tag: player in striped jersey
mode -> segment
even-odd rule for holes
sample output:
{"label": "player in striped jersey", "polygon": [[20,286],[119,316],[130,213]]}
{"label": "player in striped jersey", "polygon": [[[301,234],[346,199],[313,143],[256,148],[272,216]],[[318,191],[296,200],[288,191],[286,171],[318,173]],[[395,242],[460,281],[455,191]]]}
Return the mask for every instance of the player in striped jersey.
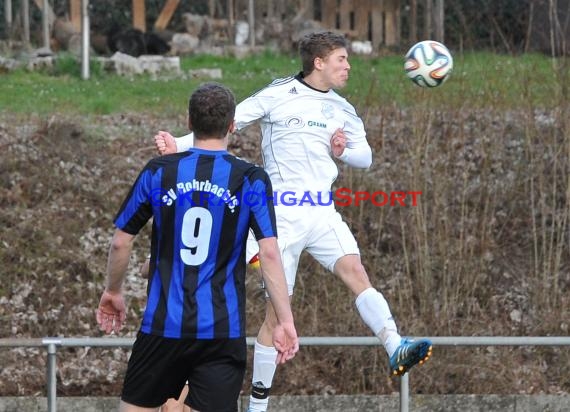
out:
{"label": "player in striped jersey", "polygon": [[235,101],[232,92],[219,84],[204,84],[193,93],[189,102],[189,127],[194,133],[194,147],[188,151],[153,159],[144,167],[123,203],[114,221],[116,228],[109,251],[106,285],[97,310],[97,322],[106,333],[119,331],[125,319],[125,305],[122,289],[134,238],[152,216],[153,220],[149,282],[147,290],[147,304],[128,365],[121,397],[120,411],[155,411],[169,398],[178,396],[187,380],[191,389],[185,403],[195,411],[235,412],[242,385],[246,359],[245,324],[245,247],[250,227],[258,240],[264,281],[279,320],[272,337],[274,345],[279,350],[278,362],[282,363],[293,358],[298,349],[298,340],[294,325],[277,241],[271,182],[263,169],[229,154],[227,150],[227,136],[234,128]]}
{"label": "player in striped jersey", "polygon": [[[236,125],[239,130],[259,120],[262,134],[261,147],[265,169],[269,175],[278,198],[285,193],[293,193],[297,200],[310,199],[302,205],[278,204],[275,208],[282,256],[290,295],[292,295],[299,258],[303,250],[309,252],[320,264],[339,277],[356,297],[355,304],[361,318],[382,343],[387,353],[391,375],[402,375],[418,363],[423,363],[432,353],[431,341],[424,339],[411,341],[400,336],[388,304],[382,293],[373,287],[361,262],[360,253],[356,240],[332,202],[322,199],[332,192],[332,185],[338,174],[335,158],[354,168],[369,168],[373,159],[363,123],[352,105],[334,91],[345,86],[350,72],[346,39],[341,35],[330,32],[317,32],[306,35],[298,44],[303,70],[295,76],[278,79],[240,103],[236,109]],[[267,409],[269,393],[276,367],[274,360],[277,354],[269,339],[275,320],[275,314],[268,303],[265,320],[260,329],[255,346],[253,375],[249,411],[262,412]],[[154,137],[157,148],[161,153],[171,153],[191,146],[193,136],[189,135],[176,139],[162,131]]]}

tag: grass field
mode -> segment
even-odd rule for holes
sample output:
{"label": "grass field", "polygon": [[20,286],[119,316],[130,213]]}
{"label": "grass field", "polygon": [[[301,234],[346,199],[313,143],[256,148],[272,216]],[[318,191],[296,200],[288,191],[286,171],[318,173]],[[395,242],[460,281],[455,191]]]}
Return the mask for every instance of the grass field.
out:
{"label": "grass field", "polygon": [[[569,75],[563,61],[550,59],[542,55],[502,56],[486,53],[455,55],[453,75],[443,88],[424,90],[412,84],[404,75],[402,56],[390,56],[378,58],[351,57],[352,68],[349,82],[343,93],[354,105],[368,108],[395,104],[405,107],[427,102],[440,108],[467,106],[477,108],[492,105],[498,108],[515,109],[531,104],[538,107],[551,108],[558,104],[563,95],[567,96]],[[52,70],[32,73],[23,70],[2,75],[0,85],[0,109],[11,112],[48,114],[55,112],[73,114],[105,114],[131,112],[161,114],[176,114],[183,108],[192,88],[205,79],[179,79],[168,76],[163,79],[146,76],[126,78],[102,72],[95,61],[91,62],[91,80],[85,81],[80,78],[80,64],[70,57],[60,58]],[[233,89],[239,101],[274,79],[298,73],[300,67],[298,58],[268,53],[241,59],[203,55],[183,58],[181,63],[182,71],[203,68],[221,68],[223,73],[222,82]]]}

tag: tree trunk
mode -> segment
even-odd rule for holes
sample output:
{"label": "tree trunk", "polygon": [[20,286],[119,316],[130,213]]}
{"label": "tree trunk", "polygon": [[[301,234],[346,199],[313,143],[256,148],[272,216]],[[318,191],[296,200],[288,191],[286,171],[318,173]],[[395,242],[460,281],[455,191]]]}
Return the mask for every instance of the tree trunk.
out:
{"label": "tree trunk", "polygon": [[425,0],[424,19],[424,39],[426,40],[431,39],[432,33],[432,22],[433,4],[433,0]]}
{"label": "tree trunk", "polygon": [[444,43],[444,0],[435,0],[435,40]]}
{"label": "tree trunk", "polygon": [[528,16],[529,14],[528,23],[526,36],[525,38],[524,53],[528,53],[531,40],[533,23],[534,15],[534,4],[531,0],[531,2],[529,2],[529,9]]}
{"label": "tree trunk", "polygon": [[249,34],[249,43],[250,47],[254,47],[255,45],[255,7],[254,0],[249,0],[248,3],[248,12]]}
{"label": "tree trunk", "polygon": [[418,41],[417,22],[417,0],[411,0],[410,3],[410,18],[409,22],[410,34],[410,43],[414,44]]}

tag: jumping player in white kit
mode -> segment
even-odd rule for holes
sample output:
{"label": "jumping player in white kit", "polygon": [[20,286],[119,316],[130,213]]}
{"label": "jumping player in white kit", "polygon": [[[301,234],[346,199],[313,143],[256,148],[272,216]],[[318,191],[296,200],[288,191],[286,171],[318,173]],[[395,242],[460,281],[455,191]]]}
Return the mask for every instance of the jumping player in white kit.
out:
{"label": "jumping player in white kit", "polygon": [[[380,340],[387,351],[392,375],[402,375],[415,365],[428,359],[433,348],[428,339],[408,340],[400,336],[386,300],[371,284],[361,261],[359,249],[352,233],[337,211],[331,198],[331,186],[339,174],[334,157],[355,168],[369,168],[372,161],[372,151],[367,141],[363,123],[350,103],[334,91],[346,85],[350,71],[346,39],[341,35],[331,32],[318,32],[307,35],[300,41],[299,48],[303,71],[295,76],[276,80],[237,105],[235,117],[237,129],[241,129],[259,120],[262,134],[261,146],[264,165],[273,185],[279,243],[289,291],[292,296],[300,254],[304,249],[322,265],[340,278],[356,297],[356,307],[362,319]],[[255,342],[252,390],[248,412],[266,411],[276,365],[277,352],[271,345],[271,334],[276,322],[276,316],[268,300],[265,319]],[[160,154],[186,150],[192,145],[192,134],[175,139],[168,132],[160,132],[154,138]],[[256,245],[254,240],[248,242],[248,256],[254,255]]]}

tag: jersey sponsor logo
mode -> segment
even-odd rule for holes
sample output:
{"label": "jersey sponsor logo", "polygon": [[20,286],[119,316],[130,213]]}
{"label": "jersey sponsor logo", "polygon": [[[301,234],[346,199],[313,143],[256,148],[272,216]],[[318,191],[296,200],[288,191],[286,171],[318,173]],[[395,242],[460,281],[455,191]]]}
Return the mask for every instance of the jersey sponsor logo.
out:
{"label": "jersey sponsor logo", "polygon": [[325,128],[327,127],[326,123],[324,123],[316,121],[308,121],[308,126],[311,127],[316,127]]}
{"label": "jersey sponsor logo", "polygon": [[294,95],[298,94],[298,93],[295,87],[291,88],[288,92],[290,94],[296,94]]}
{"label": "jersey sponsor logo", "polygon": [[301,128],[305,126],[305,124],[302,118],[297,116],[293,116],[288,118],[285,120],[285,127],[293,129],[297,129]]}

